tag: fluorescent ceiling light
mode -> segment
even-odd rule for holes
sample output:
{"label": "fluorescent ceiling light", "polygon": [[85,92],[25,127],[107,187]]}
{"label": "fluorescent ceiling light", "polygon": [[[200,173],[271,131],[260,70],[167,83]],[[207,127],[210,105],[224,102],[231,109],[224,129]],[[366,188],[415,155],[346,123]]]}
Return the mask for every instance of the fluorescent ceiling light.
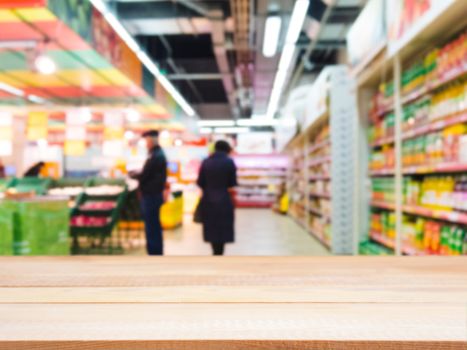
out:
{"label": "fluorescent ceiling light", "polygon": [[141,48],[133,37],[124,27],[118,19],[107,7],[107,6],[103,0],[89,0],[93,5],[104,17],[110,25],[146,67],[156,78],[164,88],[174,99],[177,103],[184,111],[188,116],[192,117],[196,115],[195,111],[167,78],[163,75],[155,64]]}
{"label": "fluorescent ceiling light", "polygon": [[280,16],[274,15],[276,16],[269,16],[266,20],[264,37],[263,46],[263,55],[266,57],[271,57],[275,55],[277,51],[278,46],[281,27],[281,23],[282,21]]}
{"label": "fluorescent ceiling light", "polygon": [[255,126],[259,127],[266,126],[276,126],[277,124],[277,119],[267,119],[263,117],[264,118],[251,119],[247,119],[237,120],[237,126],[241,126],[245,127],[250,126]]}
{"label": "fluorescent ceiling light", "polygon": [[283,49],[279,64],[279,70],[283,70],[287,71],[290,66],[291,61],[292,61],[295,50],[295,44],[286,44]]}
{"label": "fluorescent ceiling light", "polygon": [[50,75],[54,74],[57,70],[57,67],[55,63],[49,56],[42,54],[41,54],[34,60],[34,64],[37,71],[41,74],[46,75]]}
{"label": "fluorescent ceiling light", "polygon": [[198,126],[201,127],[224,127],[235,126],[235,121],[231,120],[202,120],[198,121]]}
{"label": "fluorescent ceiling light", "polygon": [[283,89],[286,82],[287,72],[289,71],[294,55],[296,43],[298,39],[306,17],[309,5],[309,0],[297,0],[295,3],[286,37],[286,42],[283,49],[270,98],[266,116],[271,119],[273,118],[278,108]]}
{"label": "fluorescent ceiling light", "polygon": [[250,131],[251,130],[247,127],[220,127],[214,129],[214,133],[219,134],[233,134],[246,133]]}
{"label": "fluorescent ceiling light", "polygon": [[34,103],[40,104],[44,104],[48,101],[45,99],[35,95],[28,95],[27,98],[30,101]]}
{"label": "fluorescent ceiling light", "polygon": [[211,134],[213,131],[213,129],[208,127],[204,127],[199,129],[201,135],[202,134]]}
{"label": "fluorescent ceiling light", "polygon": [[5,83],[0,82],[0,90],[1,90],[8,93],[13,95],[22,97],[25,95],[24,91],[23,91]]}
{"label": "fluorescent ceiling light", "polygon": [[305,18],[306,18],[309,5],[309,0],[296,0],[290,21],[290,23],[286,38],[286,43],[291,43],[295,44],[299,37]]}

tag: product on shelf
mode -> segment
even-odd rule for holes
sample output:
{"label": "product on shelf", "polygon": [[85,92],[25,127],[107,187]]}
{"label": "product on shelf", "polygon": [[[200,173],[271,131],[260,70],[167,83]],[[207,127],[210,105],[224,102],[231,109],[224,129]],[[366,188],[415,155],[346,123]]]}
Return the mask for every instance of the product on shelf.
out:
{"label": "product on shelf", "polygon": [[467,123],[460,123],[448,127],[441,131],[429,133],[412,139],[405,140],[402,145],[402,161],[404,166],[427,165],[436,165],[442,163],[463,163],[467,162],[467,152],[465,148],[467,144]]}
{"label": "product on shelf", "polygon": [[371,171],[382,170],[389,170],[394,169],[395,162],[395,158],[394,147],[391,145],[385,145],[379,150],[374,150],[370,155],[370,162],[369,166]]}
{"label": "product on shelf", "polygon": [[395,185],[394,178],[371,178],[372,186],[372,200],[378,202],[390,203],[394,203],[395,199],[394,192],[395,194]]}
{"label": "product on shelf", "polygon": [[391,211],[373,209],[371,213],[370,230],[370,238],[378,237],[380,236],[384,239],[390,240],[394,240],[396,235],[395,226],[395,213]]}
{"label": "product on shelf", "polygon": [[434,176],[426,176],[422,178],[418,177],[404,177],[404,203],[410,205],[420,206],[431,209],[438,210],[445,210],[449,211],[454,210],[461,212],[467,212],[467,174],[460,175]]}
{"label": "product on shelf", "polygon": [[464,241],[467,231],[467,227],[438,221],[404,215],[403,224],[403,245],[430,255],[458,255],[467,254],[464,250]]}

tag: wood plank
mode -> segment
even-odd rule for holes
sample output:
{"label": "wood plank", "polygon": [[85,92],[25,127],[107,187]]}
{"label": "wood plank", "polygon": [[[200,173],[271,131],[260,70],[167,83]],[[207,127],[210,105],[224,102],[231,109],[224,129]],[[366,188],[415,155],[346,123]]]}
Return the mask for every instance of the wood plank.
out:
{"label": "wood plank", "polygon": [[254,340],[260,344],[262,340],[305,341],[311,344],[315,341],[326,341],[329,346],[335,341],[363,341],[382,342],[386,341],[411,342],[456,342],[467,347],[467,309],[456,304],[342,304],[337,303],[311,304],[231,304],[214,303],[205,305],[195,304],[60,304],[52,306],[43,304],[4,304],[0,306],[0,341],[72,341],[76,342],[89,341],[143,341],[153,346],[159,341],[196,340]]}
{"label": "wood plank", "polygon": [[218,286],[214,285],[192,286],[129,287],[69,287],[15,288],[0,288],[0,304],[9,303],[168,303],[268,303],[278,302],[301,303],[347,302],[356,303],[360,302],[409,303],[448,302],[467,303],[467,292],[465,286],[440,285],[432,286],[422,285],[396,288],[392,287],[374,286],[348,288],[316,287],[306,286],[302,287],[292,286],[283,286],[279,288],[262,284],[264,285],[240,286]]}
{"label": "wood plank", "polygon": [[216,349],[235,349],[246,348],[271,349],[467,349],[467,257],[450,258],[430,257],[417,258],[397,257],[246,257],[166,257],[162,258],[142,257],[9,257],[0,259],[0,349]]}

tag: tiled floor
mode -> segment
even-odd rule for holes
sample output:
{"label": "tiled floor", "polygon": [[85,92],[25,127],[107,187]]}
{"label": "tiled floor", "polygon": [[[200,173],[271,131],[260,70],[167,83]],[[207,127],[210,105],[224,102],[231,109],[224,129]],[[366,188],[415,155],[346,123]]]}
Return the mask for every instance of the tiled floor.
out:
{"label": "tiled floor", "polygon": [[[328,250],[312,237],[289,217],[276,214],[267,209],[241,209],[236,211],[236,243],[226,245],[226,255],[260,255],[264,256],[279,255],[329,255]],[[182,227],[173,231],[168,231],[164,233],[165,255],[211,255],[211,247],[202,240],[201,226],[192,222],[191,216],[186,216]],[[144,251],[138,251],[139,254],[144,254]]]}

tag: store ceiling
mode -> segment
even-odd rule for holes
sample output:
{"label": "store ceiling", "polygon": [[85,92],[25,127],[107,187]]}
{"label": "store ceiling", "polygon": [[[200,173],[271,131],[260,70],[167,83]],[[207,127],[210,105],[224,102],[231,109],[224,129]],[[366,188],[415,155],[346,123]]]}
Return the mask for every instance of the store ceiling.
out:
{"label": "store ceiling", "polygon": [[[159,104],[140,86],[115,66],[65,23],[56,16],[51,8],[41,6],[12,8],[3,5],[0,9],[0,82],[3,86],[0,93],[0,105],[11,106],[23,106],[29,102],[36,102],[40,105],[47,104],[56,109],[71,106],[132,106],[148,119],[164,119],[169,117],[168,112]],[[55,63],[57,67],[56,73],[49,75],[40,74],[34,67],[34,61],[44,51]]]}
{"label": "store ceiling", "polygon": [[[254,114],[263,115],[266,111],[284,40],[295,0],[109,0],[108,3],[115,8],[119,17],[129,31],[148,51],[150,55],[168,75],[170,79],[183,95],[195,108],[201,119],[247,118]],[[339,51],[345,51],[345,37],[348,29],[358,15],[366,0],[338,0],[321,32],[314,49],[306,61],[304,74],[316,74],[326,65],[338,63]],[[280,46],[277,54],[269,59],[262,55],[265,20],[272,11],[280,15],[282,19]],[[310,37],[325,13],[327,5],[321,0],[311,0],[308,12],[308,17],[298,43],[300,50],[295,63],[299,62],[310,43]]]}

